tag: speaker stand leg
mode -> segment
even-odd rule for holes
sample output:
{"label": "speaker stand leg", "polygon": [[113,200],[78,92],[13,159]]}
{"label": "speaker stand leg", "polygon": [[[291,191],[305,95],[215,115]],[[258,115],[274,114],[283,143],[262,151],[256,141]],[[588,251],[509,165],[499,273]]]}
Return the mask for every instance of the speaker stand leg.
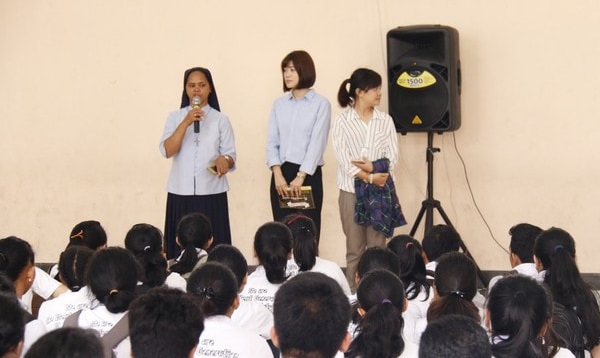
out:
{"label": "speaker stand leg", "polygon": [[[429,131],[428,134],[428,144],[426,156],[428,173],[427,174],[427,198],[423,202],[414,224],[410,232],[410,236],[414,236],[424,216],[425,216],[425,226],[424,233],[427,233],[433,226],[433,221],[434,209],[437,210],[446,225],[457,231],[442,207],[440,201],[433,198],[433,166],[434,154],[441,151],[439,150],[441,149],[433,147],[433,132]],[[459,244],[463,252],[463,253],[473,261],[476,267],[477,275],[484,287],[488,286],[488,280],[482,272],[461,237]]]}

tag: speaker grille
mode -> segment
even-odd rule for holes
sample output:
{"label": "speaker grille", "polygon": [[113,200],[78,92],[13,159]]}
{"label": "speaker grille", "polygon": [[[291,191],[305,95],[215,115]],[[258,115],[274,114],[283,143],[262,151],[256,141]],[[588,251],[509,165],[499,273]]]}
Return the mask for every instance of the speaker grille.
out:
{"label": "speaker grille", "polygon": [[387,35],[389,112],[394,120],[397,131],[402,133],[414,131],[451,131],[460,128],[460,62],[458,56],[458,31],[450,27],[438,25],[417,25],[397,28],[389,31]]}

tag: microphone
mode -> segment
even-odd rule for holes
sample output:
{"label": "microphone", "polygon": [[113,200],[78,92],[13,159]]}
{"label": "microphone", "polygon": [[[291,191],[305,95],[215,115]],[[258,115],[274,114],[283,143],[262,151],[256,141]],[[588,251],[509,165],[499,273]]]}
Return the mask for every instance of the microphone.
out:
{"label": "microphone", "polygon": [[[192,99],[192,107],[193,109],[197,109],[200,108],[201,98],[198,96],[194,96]],[[200,129],[200,125],[199,121],[194,121],[194,133],[199,133]]]}

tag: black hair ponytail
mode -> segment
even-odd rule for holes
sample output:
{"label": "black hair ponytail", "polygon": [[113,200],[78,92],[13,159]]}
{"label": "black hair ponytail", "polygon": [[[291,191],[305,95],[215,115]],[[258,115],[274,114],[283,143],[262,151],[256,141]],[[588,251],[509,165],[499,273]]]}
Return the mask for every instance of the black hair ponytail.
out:
{"label": "black hair ponytail", "polygon": [[536,239],[534,247],[534,254],[541,263],[546,273],[544,281],[550,289],[554,300],[568,309],[574,309],[581,322],[583,329],[586,349],[590,349],[600,343],[600,308],[597,300],[589,285],[584,282],[575,261],[575,241],[569,233],[562,229],[553,227],[542,232]]}
{"label": "black hair ponytail", "polygon": [[292,250],[295,261],[299,268],[299,271],[310,271],[315,265],[318,252],[317,241],[318,243],[316,228],[313,220],[306,216],[301,214],[292,214],[285,217],[283,221],[292,232],[293,242]]}
{"label": "black hair ponytail", "polygon": [[339,88],[337,97],[339,105],[344,108],[345,107],[349,106],[353,101],[354,103],[354,95],[350,93],[348,89],[348,85],[350,84],[350,79],[345,79],[342,83]]}
{"label": "black hair ponytail", "polygon": [[292,234],[288,227],[281,223],[277,222],[270,222],[261,226],[256,232],[254,242],[254,248],[260,264],[264,267],[268,281],[275,284],[283,283],[288,277],[286,273],[287,261],[292,249]]}
{"label": "black hair ponytail", "polygon": [[398,357],[403,352],[405,345],[402,335],[402,331],[404,324],[402,313],[405,299],[403,286],[399,278],[388,270],[382,269],[376,269],[368,274],[361,280],[357,289],[357,297],[360,307],[366,312],[359,322],[357,329],[357,334],[353,340],[345,357]]}
{"label": "black hair ponytail", "polygon": [[140,265],[142,270],[140,279],[147,288],[162,286],[165,282],[168,273],[167,268],[167,262],[162,253],[162,245],[163,239],[161,231],[152,225],[143,223],[134,225],[127,233],[125,239],[125,247],[132,252],[137,261]]}

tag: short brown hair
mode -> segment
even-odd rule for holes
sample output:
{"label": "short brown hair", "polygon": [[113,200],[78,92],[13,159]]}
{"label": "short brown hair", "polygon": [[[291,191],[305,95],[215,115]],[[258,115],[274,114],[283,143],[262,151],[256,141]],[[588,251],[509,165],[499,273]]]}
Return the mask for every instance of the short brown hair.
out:
{"label": "short brown hair", "polygon": [[[300,50],[296,50],[285,56],[281,63],[281,70],[283,71],[286,66],[291,62],[292,62],[299,76],[299,82],[296,88],[303,89],[308,89],[314,85],[316,78],[316,73],[314,63],[310,55],[306,51]],[[283,92],[289,91],[288,90],[283,79]]]}

